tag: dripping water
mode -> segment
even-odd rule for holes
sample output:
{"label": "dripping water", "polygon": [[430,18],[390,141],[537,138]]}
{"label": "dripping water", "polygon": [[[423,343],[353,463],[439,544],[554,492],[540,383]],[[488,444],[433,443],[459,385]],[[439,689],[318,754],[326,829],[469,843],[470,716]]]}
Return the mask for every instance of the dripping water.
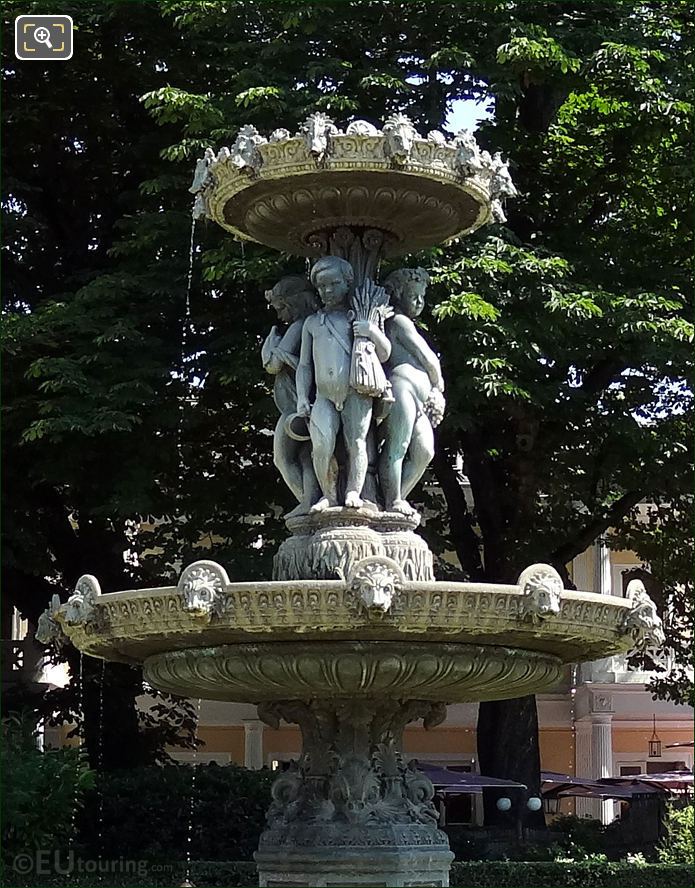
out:
{"label": "dripping water", "polygon": [[[106,660],[102,660],[99,681],[98,718],[97,761],[97,782],[98,802],[97,825],[97,860],[101,861],[103,854],[103,832],[104,810],[104,789],[103,785],[104,777],[103,761],[104,749],[104,691]],[[99,879],[101,882],[101,868],[99,868]]]}
{"label": "dripping water", "polygon": [[[176,495],[177,503],[176,518],[181,526],[184,519],[183,510],[184,459],[183,446],[183,434],[186,406],[189,400],[190,390],[189,371],[187,367],[189,335],[192,331],[191,295],[194,266],[196,220],[193,216],[191,223],[185,305],[181,323],[180,350],[180,373],[183,392],[179,400],[179,408],[177,432],[178,479]],[[192,888],[191,875],[192,845],[196,795],[196,774],[198,734],[201,700],[197,700],[195,720],[194,747],[191,775],[186,842],[186,862],[185,877],[180,888]],[[179,572],[183,567],[185,541],[182,530],[179,525],[180,539],[178,552]]]}
{"label": "dripping water", "polygon": [[83,652],[79,650],[79,664],[78,671],[76,725],[77,747],[76,766],[70,831],[68,845],[70,860],[74,852],[77,822],[77,813],[79,805],[79,797],[84,749],[84,657]]}
{"label": "dripping water", "polygon": [[570,703],[571,709],[570,713],[571,725],[570,754],[569,769],[568,774],[577,774],[576,749],[576,693],[578,677],[578,664],[572,664],[570,675]]}
{"label": "dripping water", "polygon": [[185,879],[180,888],[193,888],[193,884],[191,880],[191,872],[193,832],[196,803],[197,770],[198,764],[198,745],[200,718],[202,699],[198,698],[196,703],[195,724],[194,744],[192,761],[191,766],[191,777],[186,844],[186,860]]}
{"label": "dripping water", "polygon": [[194,263],[196,219],[192,217],[190,234],[187,279],[184,309],[181,322],[179,371],[182,390],[178,403],[178,414],[176,434],[176,445],[178,464],[176,499],[176,519],[180,536],[178,556],[179,560],[179,570],[183,565],[184,534],[180,531],[183,520],[183,491],[184,473],[183,432],[185,420],[186,406],[189,397],[188,346],[191,329],[191,297]]}

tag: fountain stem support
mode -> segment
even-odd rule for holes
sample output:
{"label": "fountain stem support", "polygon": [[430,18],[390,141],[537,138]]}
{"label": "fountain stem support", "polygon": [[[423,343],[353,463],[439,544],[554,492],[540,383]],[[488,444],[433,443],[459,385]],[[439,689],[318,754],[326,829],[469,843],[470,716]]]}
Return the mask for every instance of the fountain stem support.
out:
{"label": "fountain stem support", "polygon": [[422,718],[427,728],[443,722],[447,706],[429,701],[339,697],[331,700],[290,700],[259,705],[259,715],[269,726],[277,728],[281,719],[300,725],[304,745],[300,761],[278,777],[272,789],[273,799],[256,857],[261,887],[305,884],[315,886],[368,885],[373,886],[448,885],[448,871],[452,857],[446,835],[437,828],[437,813],[433,803],[434,789],[429,778],[418,770],[414,762],[407,763],[402,752],[403,731],[407,723]]}

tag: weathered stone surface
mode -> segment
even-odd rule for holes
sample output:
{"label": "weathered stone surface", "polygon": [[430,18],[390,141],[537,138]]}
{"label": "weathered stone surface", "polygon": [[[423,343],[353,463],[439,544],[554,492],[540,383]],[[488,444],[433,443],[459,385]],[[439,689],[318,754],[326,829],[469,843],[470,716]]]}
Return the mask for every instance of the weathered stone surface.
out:
{"label": "weathered stone surface", "polygon": [[206,646],[256,642],[284,642],[301,639],[308,643],[345,640],[418,641],[436,646],[444,642],[508,647],[551,654],[566,662],[596,659],[629,650],[634,645],[633,632],[625,622],[633,603],[623,598],[562,590],[560,611],[535,624],[527,615],[527,599],[519,586],[438,582],[406,582],[399,588],[388,611],[374,618],[345,579],[228,583],[210,620],[203,621],[185,608],[182,593],[175,587],[102,594],[98,602],[99,623],[65,624],[63,604],[55,615],[74,644],[87,653],[116,661],[140,663],[153,654]]}
{"label": "weathered stone surface", "polygon": [[345,578],[359,562],[368,557],[384,556],[397,561],[407,581],[430,581],[434,579],[432,554],[423,539],[412,531],[411,527],[419,521],[419,516],[379,512],[363,509],[358,511],[338,508],[314,514],[303,519],[294,519],[287,524],[293,528],[294,535],[281,544],[274,560],[273,577],[278,580],[325,579]]}
{"label": "weathered stone surface", "polygon": [[[426,727],[434,726],[444,720],[447,707],[427,701],[372,697],[357,699],[352,697],[342,698],[279,701],[259,706],[259,716],[272,727],[278,727],[281,720],[300,725],[304,745],[299,761],[278,776],[272,788],[273,799],[256,856],[262,884],[283,884],[297,868],[324,869],[344,872],[337,882],[326,880],[326,884],[345,884],[346,864],[352,864],[351,884],[391,884],[373,878],[399,878],[398,872],[404,857],[427,874],[423,884],[441,884],[451,859],[446,835],[437,828],[437,812],[433,804],[434,786],[413,762],[406,762],[401,751],[403,730],[408,722],[422,718]],[[390,860],[386,876],[383,859]]]}
{"label": "weathered stone surface", "polygon": [[398,113],[388,118],[382,130],[363,121],[355,121],[342,133],[324,113],[312,114],[294,137],[282,129],[274,131],[267,142],[252,127],[244,127],[232,151],[223,150],[208,164],[199,166],[193,187],[197,208],[241,239],[254,240],[280,250],[301,255],[322,255],[315,239],[343,226],[377,229],[386,235],[384,255],[408,254],[468,233],[487,222],[503,218],[502,201],[514,193],[506,164],[477,147],[473,133],[462,133],[449,142],[440,132],[421,136],[407,117]]}
{"label": "weathered stone surface", "polygon": [[338,697],[399,699],[416,696],[423,700],[461,702],[513,697],[546,690],[561,678],[562,660],[552,655],[503,647],[445,643],[435,645],[414,641],[407,642],[369,641],[314,641],[310,644],[285,642],[279,645],[271,643],[228,645],[173,650],[147,657],[143,667],[145,677],[154,687],[186,696],[245,702],[254,702],[293,698],[330,699]]}

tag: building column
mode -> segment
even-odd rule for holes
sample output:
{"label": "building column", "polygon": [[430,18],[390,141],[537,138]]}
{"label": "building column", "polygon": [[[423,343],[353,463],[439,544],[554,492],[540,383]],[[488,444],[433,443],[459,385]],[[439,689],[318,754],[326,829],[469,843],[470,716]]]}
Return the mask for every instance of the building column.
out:
{"label": "building column", "polygon": [[[594,716],[592,724],[592,735],[591,739],[592,753],[593,775],[595,779],[612,776],[613,759],[612,746],[612,714]],[[614,800],[596,800],[600,820],[604,824],[612,823],[614,817]]]}
{"label": "building column", "polygon": [[[611,695],[599,693],[591,693],[588,700],[590,712],[576,722],[576,753],[575,772],[578,777],[588,777],[595,780],[600,778],[613,776],[612,726],[613,708]],[[577,797],[576,809],[578,816],[589,816],[600,820],[604,825],[614,820],[614,804],[612,800],[588,799]]]}
{"label": "building column", "polygon": [[244,730],[244,766],[248,769],[257,770],[262,768],[264,763],[263,756],[263,722],[259,719],[242,719]]}
{"label": "building column", "polygon": [[612,576],[610,550],[603,539],[599,538],[596,543],[596,577],[595,590],[598,594],[607,595],[613,594],[612,585]]}

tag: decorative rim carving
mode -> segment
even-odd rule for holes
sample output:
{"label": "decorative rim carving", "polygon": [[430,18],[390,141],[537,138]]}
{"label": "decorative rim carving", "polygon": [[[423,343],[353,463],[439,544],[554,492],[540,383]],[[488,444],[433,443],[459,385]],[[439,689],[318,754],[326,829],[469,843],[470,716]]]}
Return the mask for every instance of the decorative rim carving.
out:
{"label": "decorative rim carving", "polygon": [[375,621],[359,603],[345,580],[288,580],[264,582],[228,583],[215,603],[214,617],[201,635],[200,617],[185,608],[184,596],[178,586],[104,594],[99,597],[100,624],[66,623],[63,604],[55,615],[76,647],[89,654],[123,662],[139,663],[156,653],[214,644],[304,640],[308,644],[334,639],[402,640],[500,645],[553,654],[568,662],[597,659],[629,650],[635,643],[626,621],[633,602],[617,597],[562,590],[560,612],[537,623],[529,620],[526,597],[519,586],[438,582],[404,582],[389,609]]}
{"label": "decorative rim carving", "polygon": [[209,217],[242,240],[252,240],[299,255],[317,255],[315,234],[346,225],[379,229],[393,236],[385,246],[386,256],[412,252],[467,234],[489,221],[504,221],[503,201],[517,194],[502,156],[481,151],[472,132],[463,130],[451,140],[437,130],[421,136],[406,115],[392,114],[381,129],[366,121],[353,121],[344,133],[322,112],[310,115],[294,136],[285,129],[276,129],[267,140],[251,126],[243,126],[231,150],[223,147],[216,155],[209,147],[198,162],[191,191],[197,196],[193,215]]}

